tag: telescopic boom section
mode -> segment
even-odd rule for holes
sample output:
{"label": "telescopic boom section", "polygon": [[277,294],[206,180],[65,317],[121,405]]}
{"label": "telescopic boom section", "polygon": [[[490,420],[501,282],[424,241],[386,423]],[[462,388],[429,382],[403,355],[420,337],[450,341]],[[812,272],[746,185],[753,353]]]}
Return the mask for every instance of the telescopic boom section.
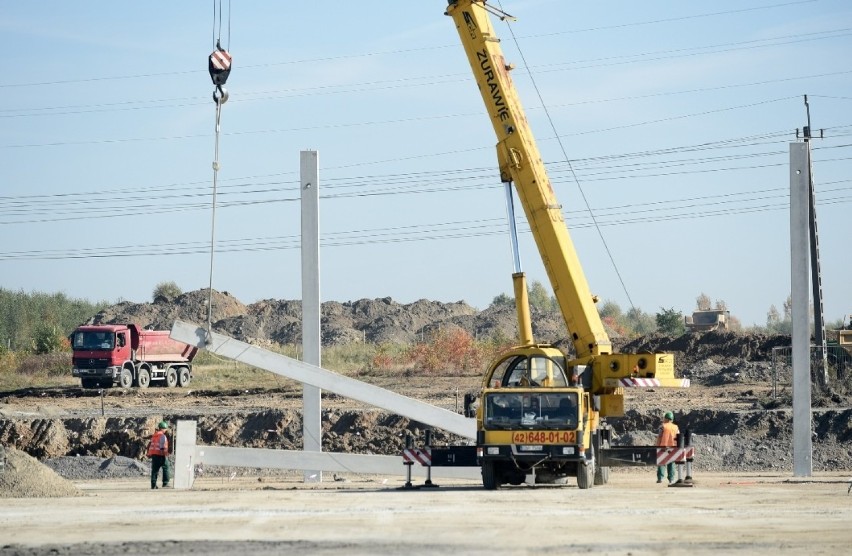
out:
{"label": "telescopic boom section", "polygon": [[513,182],[525,212],[555,295],[574,345],[578,360],[585,357],[611,353],[611,344],[604,328],[561,212],[561,207],[556,198],[529,125],[509,74],[510,68],[506,63],[483,0],[450,0],[446,14],[453,18],[498,139],[497,152],[502,182]]}

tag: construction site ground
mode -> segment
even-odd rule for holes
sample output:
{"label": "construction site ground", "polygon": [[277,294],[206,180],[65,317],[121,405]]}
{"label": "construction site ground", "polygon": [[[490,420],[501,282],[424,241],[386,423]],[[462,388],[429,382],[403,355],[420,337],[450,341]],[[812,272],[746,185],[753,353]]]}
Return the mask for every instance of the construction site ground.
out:
{"label": "construction site ground", "polygon": [[[321,484],[305,484],[301,472],[243,468],[205,468],[191,490],[150,489],[145,449],[158,421],[195,420],[198,444],[289,450],[302,449],[302,384],[281,377],[261,388],[247,379],[241,388],[205,390],[201,379],[185,388],[83,390],[79,385],[0,391],[0,445],[6,447],[7,465],[0,478],[0,554],[276,554],[297,551],[310,554],[398,554],[415,551],[466,554],[596,553],[639,556],[654,554],[844,554],[852,544],[852,493],[852,379],[847,372],[812,390],[812,476],[794,477],[790,367],[774,363],[775,350],[789,345],[789,337],[707,332],[677,337],[649,336],[619,347],[622,352],[673,352],[678,375],[692,380],[689,389],[625,389],[625,417],[610,420],[616,445],[652,445],[664,411],[673,411],[680,427],[691,430],[696,451],[692,488],[656,484],[654,468],[613,469],[609,484],[582,491],[574,485],[524,485],[486,492],[479,482],[444,481],[435,489],[404,489],[405,474],[383,477],[325,473]],[[427,330],[439,315],[449,315],[450,323],[485,336],[500,323],[512,323],[512,311],[476,313],[461,304],[441,305],[423,301],[404,306],[387,299],[323,305],[337,338],[378,341]],[[400,456],[407,437],[422,445],[426,425],[325,391],[322,398],[323,451]],[[462,411],[464,394],[480,390],[479,372],[440,375],[421,373],[361,373],[353,377],[452,411]],[[247,342],[294,342],[286,333],[300,316],[293,303],[265,303],[247,310],[229,297],[233,310],[217,320],[217,328]],[[185,294],[178,303],[126,304],[98,321],[150,323],[192,320],[197,294]],[[434,429],[436,445],[464,440]],[[203,365],[194,371],[203,379]]]}
{"label": "construction site ground", "polygon": [[[0,554],[275,554],[297,550],[311,554],[393,554],[434,551],[468,554],[513,554],[582,552],[639,556],[654,554],[775,554],[779,553],[841,554],[852,544],[852,494],[848,494],[852,453],[848,440],[849,408],[815,409],[815,418],[847,423],[814,443],[814,474],[810,477],[793,477],[789,408],[766,410],[756,400],[772,396],[771,386],[761,383],[628,393],[628,417],[621,421],[621,439],[633,444],[652,443],[654,422],[665,407],[697,421],[703,414],[721,434],[698,434],[693,487],[669,487],[655,482],[654,468],[613,469],[609,484],[582,491],[573,483],[561,486],[525,485],[486,492],[478,482],[443,480],[438,488],[405,488],[405,475],[386,477],[326,473],[321,484],[305,483],[301,473],[256,469],[206,469],[191,491],[151,490],[144,468],[121,478],[93,479],[97,474],[67,480],[57,476],[46,464],[67,461],[76,453],[95,454],[97,463],[118,455],[145,464],[141,450],[158,419],[198,419],[200,443],[299,449],[301,385],[284,380],[277,390],[206,393],[164,388],[94,391],[71,388],[7,394],[0,400],[0,439],[34,456],[25,472],[37,486],[16,486],[0,508]],[[328,393],[323,399],[324,450],[369,453],[399,453],[405,433],[422,434],[422,425]],[[476,377],[371,378],[371,382],[452,410],[462,393],[477,386]],[[75,494],[55,489],[40,491],[54,480],[67,482]]]}
{"label": "construction site ground", "polygon": [[404,489],[404,478],[360,477],[308,486],[298,477],[272,479],[211,477],[199,479],[193,491],[150,490],[145,479],[77,482],[82,496],[51,499],[5,499],[0,514],[0,554],[38,555],[117,554],[209,555],[302,553],[309,554],[391,555],[410,553],[489,555],[496,554],[558,554],[579,553],[639,556],[689,554],[696,556],[724,554],[761,555],[793,554],[834,555],[847,553],[852,539],[852,495],[847,495],[848,477],[823,472],[810,479],[792,479],[788,473],[702,473],[690,489],[655,484],[652,470],[612,472],[610,484],[582,491],[574,486],[520,486],[485,492],[477,482],[445,481],[436,488]]}

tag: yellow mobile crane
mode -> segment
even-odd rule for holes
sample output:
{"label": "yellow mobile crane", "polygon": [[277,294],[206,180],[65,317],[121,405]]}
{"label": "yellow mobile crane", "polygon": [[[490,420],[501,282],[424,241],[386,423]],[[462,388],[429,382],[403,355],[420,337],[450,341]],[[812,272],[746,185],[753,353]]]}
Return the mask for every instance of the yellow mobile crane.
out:
{"label": "yellow mobile crane", "polygon": [[[477,415],[476,465],[481,467],[484,488],[493,490],[503,484],[521,484],[533,477],[535,482],[555,482],[566,477],[576,477],[580,489],[607,482],[610,466],[629,464],[656,465],[656,447],[611,448],[611,431],[601,419],[624,415],[624,387],[686,387],[689,381],[675,378],[673,355],[663,353],[615,354],[604,328],[565,223],[534,138],[509,74],[511,67],[505,61],[488,12],[506,15],[481,0],[449,0],[446,12],[454,21],[498,139],[496,147],[501,180],[507,187],[507,201],[512,205],[510,184],[514,184],[574,346],[576,358],[570,359],[556,346],[537,344],[533,340],[525,278],[520,269],[514,232],[516,271],[513,275],[519,326],[520,345],[500,357],[484,374]],[[450,447],[432,449],[433,466],[471,464],[474,458]],[[510,228],[515,222],[510,210]]]}

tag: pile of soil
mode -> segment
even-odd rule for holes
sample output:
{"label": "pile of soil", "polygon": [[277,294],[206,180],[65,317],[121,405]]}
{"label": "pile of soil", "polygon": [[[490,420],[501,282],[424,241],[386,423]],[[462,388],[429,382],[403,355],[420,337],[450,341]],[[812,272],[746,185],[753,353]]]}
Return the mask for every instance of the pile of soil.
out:
{"label": "pile of soil", "polygon": [[[447,303],[423,300],[403,305],[387,297],[346,302],[327,301],[321,304],[321,329],[323,346],[343,345],[355,342],[381,343],[413,343],[442,328],[459,327],[479,338],[516,338],[516,314],[513,306],[503,305],[480,311],[462,301]],[[301,343],[302,301],[265,299],[246,306],[226,292],[213,291],[212,297],[212,327],[214,331],[248,343],[263,344],[268,343],[291,344]],[[92,317],[86,324],[134,323],[144,328],[170,329],[176,319],[206,325],[209,290],[204,289],[182,294],[170,302],[161,298],[152,303],[121,303],[104,309]],[[540,341],[553,342],[566,337],[565,325],[558,313],[537,313],[533,314],[534,333]]]}
{"label": "pile of soil", "polygon": [[82,494],[70,481],[64,478],[31,456],[14,448],[0,447],[0,478],[0,498],[45,498],[78,496]]}

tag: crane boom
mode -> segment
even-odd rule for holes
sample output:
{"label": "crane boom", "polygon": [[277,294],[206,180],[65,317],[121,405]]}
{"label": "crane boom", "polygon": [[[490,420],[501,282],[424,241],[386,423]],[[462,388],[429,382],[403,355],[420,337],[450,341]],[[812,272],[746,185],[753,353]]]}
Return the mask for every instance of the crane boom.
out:
{"label": "crane boom", "polygon": [[572,340],[578,358],[611,353],[611,344],[595,306],[595,302],[563,218],[561,206],[557,200],[520,101],[509,74],[511,67],[505,62],[499,41],[494,34],[490,18],[482,0],[457,0],[450,3],[446,13],[453,17],[474,75],[498,140],[497,151],[501,180],[513,183],[524,210],[554,293]]}

